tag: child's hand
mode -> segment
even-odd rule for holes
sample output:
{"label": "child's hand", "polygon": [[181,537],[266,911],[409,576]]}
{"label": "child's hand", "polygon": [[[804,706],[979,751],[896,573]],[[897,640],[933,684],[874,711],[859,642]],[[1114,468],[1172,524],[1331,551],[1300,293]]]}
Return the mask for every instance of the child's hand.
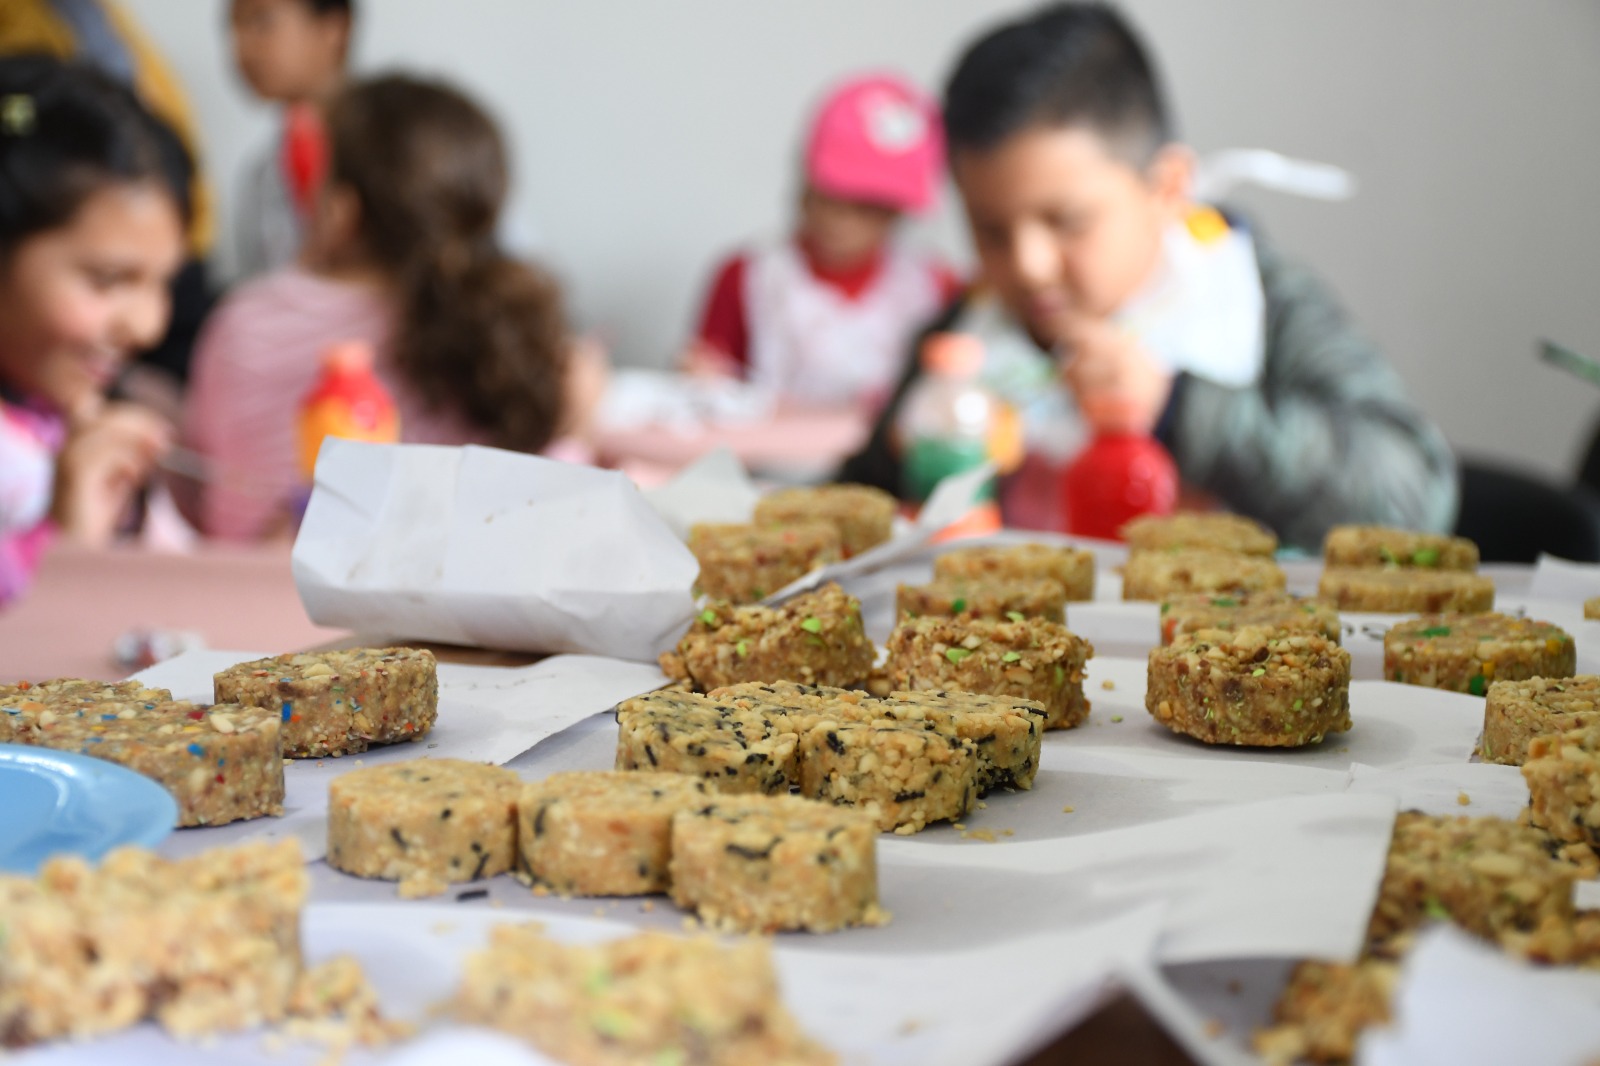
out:
{"label": "child's hand", "polygon": [[574,337],[569,346],[569,359],[565,384],[559,436],[568,436],[588,441],[592,438],[595,418],[611,378],[611,365],[608,353],[603,343],[593,335]]}
{"label": "child's hand", "polygon": [[1096,431],[1148,435],[1158,422],[1170,395],[1173,373],[1156,362],[1134,335],[1106,320],[1079,320],[1069,325],[1059,349],[1062,376],[1075,395],[1084,417]]}
{"label": "child's hand", "polygon": [[696,376],[736,378],[740,376],[740,367],[736,361],[717,348],[700,341],[696,341],[688,347],[684,354],[680,357],[679,368],[681,372]]}
{"label": "child's hand", "polygon": [[172,425],[146,408],[128,404],[112,404],[76,423],[58,458],[53,516],[66,535],[83,544],[100,548],[110,542],[135,492],[148,478],[156,461],[172,445]]}

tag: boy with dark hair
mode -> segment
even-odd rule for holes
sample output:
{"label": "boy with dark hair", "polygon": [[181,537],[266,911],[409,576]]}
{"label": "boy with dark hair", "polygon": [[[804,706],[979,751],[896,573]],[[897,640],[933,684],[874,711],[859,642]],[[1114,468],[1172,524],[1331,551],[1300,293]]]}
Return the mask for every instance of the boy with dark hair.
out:
{"label": "boy with dark hair", "polygon": [[242,279],[290,265],[299,254],[302,232],[328,161],[320,109],[344,83],[355,15],[354,0],[233,0],[230,16],[235,57],[242,77],[257,96],[284,109],[282,136],[248,169],[238,212],[237,275]]}
{"label": "boy with dark hair", "polygon": [[[965,205],[984,284],[949,311],[935,328],[973,332],[987,341],[986,383],[1023,409],[1032,451],[1066,458],[1093,431],[1151,433],[1171,451],[1186,484],[1272,526],[1287,544],[1315,548],[1331,524],[1364,521],[1443,531],[1453,523],[1458,502],[1454,461],[1441,434],[1405,396],[1398,376],[1371,344],[1356,333],[1324,285],[1232,218],[1190,199],[1194,154],[1175,140],[1156,76],[1138,39],[1117,13],[1103,4],[1056,4],[996,29],[968,49],[947,84],[944,107],[952,173]],[[841,476],[899,490],[900,473],[891,432],[899,404],[917,371],[912,365],[864,451],[847,462]]]}

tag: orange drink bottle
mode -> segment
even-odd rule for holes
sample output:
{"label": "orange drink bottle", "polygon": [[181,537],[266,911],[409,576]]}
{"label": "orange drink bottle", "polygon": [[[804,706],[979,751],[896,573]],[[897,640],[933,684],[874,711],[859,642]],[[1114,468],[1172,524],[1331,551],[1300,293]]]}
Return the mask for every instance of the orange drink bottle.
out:
{"label": "orange drink bottle", "polygon": [[298,422],[299,465],[302,476],[308,483],[312,480],[319,451],[325,438],[334,437],[376,443],[396,443],[400,438],[399,416],[393,398],[374,372],[374,351],[364,342],[350,341],[332,345],[323,354],[321,371],[313,387],[303,399]]}

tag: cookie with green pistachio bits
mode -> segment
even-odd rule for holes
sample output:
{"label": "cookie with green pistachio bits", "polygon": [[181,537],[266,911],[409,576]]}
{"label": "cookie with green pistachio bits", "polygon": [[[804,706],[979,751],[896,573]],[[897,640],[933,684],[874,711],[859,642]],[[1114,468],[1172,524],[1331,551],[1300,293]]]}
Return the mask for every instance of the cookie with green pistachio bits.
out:
{"label": "cookie with green pistachio bits", "polygon": [[711,794],[701,778],[676,773],[599,771],[576,771],[555,774],[522,787],[518,805],[518,866],[521,877],[567,896],[628,896],[665,892],[668,886],[671,822],[677,812],[706,804]]}
{"label": "cookie with green pistachio bits", "polygon": [[1263,626],[1270,629],[1317,633],[1338,644],[1342,635],[1339,615],[1332,605],[1318,599],[1297,597],[1281,591],[1268,591],[1221,593],[1195,593],[1173,596],[1162,602],[1159,616],[1161,643],[1170,645],[1178,634],[1204,629],[1232,630],[1253,626]]}
{"label": "cookie with green pistachio bits", "polygon": [[1524,764],[1530,741],[1539,736],[1556,736],[1569,731],[1600,725],[1600,678],[1592,674],[1561,678],[1536,677],[1520,680],[1498,680],[1488,685],[1485,706],[1485,723],[1480,753],[1485,761],[1513,765]]}
{"label": "cookie with green pistachio bits", "polygon": [[513,770],[463,760],[426,758],[358,768],[333,779],[329,791],[327,863],[337,869],[361,877],[399,881],[399,896],[406,898],[442,894],[450,884],[481,879],[512,870],[516,844],[516,805],[522,782]]}
{"label": "cookie with green pistachio bits", "polygon": [[1429,614],[1395,623],[1384,635],[1384,677],[1391,681],[1483,696],[1495,681],[1517,681],[1535,677],[1558,679],[1572,676],[1576,666],[1576,647],[1571,636],[1555,624],[1495,613],[1455,614]]}
{"label": "cookie with green pistachio bits", "polygon": [[1093,656],[1093,646],[1058,623],[1038,618],[992,620],[929,616],[903,619],[889,639],[886,667],[893,688],[909,691],[953,691],[1034,701],[1045,708],[1045,729],[1065,729],[1080,725],[1091,709],[1083,687],[1087,660]]}
{"label": "cookie with green pistachio bits", "polygon": [[987,577],[983,578],[939,578],[925,585],[898,585],[896,600],[896,615],[900,619],[930,616],[964,618],[1011,619],[1037,617],[1060,623],[1064,621],[1067,592],[1055,578],[1019,578]]}
{"label": "cookie with green pistachio bits", "polygon": [[764,933],[790,929],[829,933],[849,926],[885,924],[889,916],[879,907],[876,858],[877,828],[869,812],[795,796],[730,796],[675,814],[672,825],[671,898],[680,906],[694,911],[705,924],[722,932]]}
{"label": "cookie with green pistachio bits", "polygon": [[1411,811],[1397,814],[1384,875],[1368,930],[1367,950],[1390,955],[1389,946],[1433,920],[1446,919],[1475,936],[1507,945],[1547,923],[1568,923],[1573,917],[1572,886],[1585,875],[1580,867],[1557,857],[1546,834],[1525,824],[1496,817],[1437,816]]}
{"label": "cookie with green pistachio bits", "polygon": [[1463,537],[1369,525],[1342,525],[1331,528],[1324,538],[1323,555],[1327,567],[1375,567],[1416,568],[1476,572],[1479,562],[1479,548],[1473,541]]}
{"label": "cookie with green pistachio bits", "polygon": [[652,930],[594,943],[568,943],[547,934],[541,923],[495,925],[486,947],[467,956],[452,1014],[463,1023],[487,1025],[533,1045],[552,1061],[593,1066],[668,1066],[758,1064],[789,1066],[836,1066],[838,1057],[808,1038],[783,1003],[769,941],[757,938],[726,940],[705,935],[688,937]]}
{"label": "cookie with green pistachio bits", "polygon": [[1205,630],[1180,635],[1173,644],[1153,649],[1149,654],[1146,705],[1153,718],[1167,728],[1209,744],[1272,747],[1297,747],[1320,742],[1326,734],[1347,731],[1352,725],[1349,710],[1350,653],[1321,635],[1246,628],[1235,631]]}
{"label": "cookie with green pistachio bits", "polygon": [[675,679],[688,681],[698,692],[748,682],[796,681],[814,685],[849,686],[867,677],[876,657],[876,648],[864,631],[859,601],[830,581],[819,588],[796,596],[775,607],[714,602],[702,608],[674,650],[660,657],[663,671]]}

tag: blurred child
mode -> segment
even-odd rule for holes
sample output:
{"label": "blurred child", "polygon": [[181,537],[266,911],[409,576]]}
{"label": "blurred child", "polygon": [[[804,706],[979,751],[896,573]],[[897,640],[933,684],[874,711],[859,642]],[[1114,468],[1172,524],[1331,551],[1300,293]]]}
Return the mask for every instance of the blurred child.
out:
{"label": "blurred child", "polygon": [[[1363,521],[1439,531],[1450,528],[1458,505],[1454,461],[1442,434],[1404,394],[1403,384],[1375,347],[1355,330],[1326,287],[1236,218],[1190,199],[1193,154],[1176,141],[1154,71],[1139,40],[1112,8],[1087,4],[1054,4],[994,30],[967,49],[947,85],[943,111],[954,179],[963,198],[984,285],[937,324],[990,339],[986,378],[1034,417],[1028,431],[1072,435],[1072,422],[1086,422],[1092,431],[1152,434],[1170,451],[1185,483],[1273,527],[1287,544],[1315,549],[1331,524]],[[912,363],[866,449],[847,463],[841,476],[899,489],[899,463],[891,437],[896,405],[917,372]],[[1060,381],[1066,402],[1049,402]]]}
{"label": "blurred child", "polygon": [[448,444],[480,443],[526,452],[576,454],[565,434],[579,432],[602,387],[603,371],[577,352],[565,326],[559,291],[553,280],[502,253],[494,235],[509,181],[506,151],[494,123],[476,104],[451,88],[399,75],[353,84],[334,98],[326,119],[331,151],[328,179],[319,194],[301,265],[242,286],[223,301],[201,338],[185,421],[185,436],[210,462],[210,482],[194,515],[205,534],[236,539],[262,538],[286,527],[304,486],[297,470],[295,431],[298,409],[317,378],[321,358],[330,345],[363,341],[378,352],[376,372],[397,402],[403,441]]}
{"label": "blurred child", "polygon": [[943,175],[943,141],[935,103],[896,77],[874,76],[850,80],[830,93],[813,122],[804,153],[804,183],[795,233],[788,240],[737,255],[720,266],[706,303],[697,337],[684,361],[688,370],[742,376],[802,405],[876,407],[888,398],[911,338],[957,289],[953,276],[940,262],[898,246],[894,238],[903,215],[929,210]]}
{"label": "blurred child", "polygon": [[142,408],[105,404],[102,393],[132,353],[160,339],[168,318],[167,286],[184,258],[188,187],[181,146],[126,90],[91,70],[43,57],[0,59],[0,605],[24,589],[54,528],[91,546],[109,542],[134,492],[170,441],[166,424]]}
{"label": "blurred child", "polygon": [[238,215],[237,276],[247,278],[289,265],[297,255],[327,163],[326,136],[321,123],[322,110],[344,82],[355,14],[353,0],[232,0],[231,29],[236,62],[245,81],[257,96],[284,109],[279,139],[251,165],[242,190]]}
{"label": "blurred child", "polygon": [[174,70],[129,12],[113,0],[5,0],[0,5],[0,55],[47,55],[95,68],[110,79],[132,90],[144,107],[174,133],[186,151],[190,175],[189,259],[175,277],[170,292],[172,306],[166,336],[145,351],[124,371],[114,391],[176,418],[196,334],[213,301],[206,264],[214,241],[214,208],[210,186],[203,172],[193,109]]}

